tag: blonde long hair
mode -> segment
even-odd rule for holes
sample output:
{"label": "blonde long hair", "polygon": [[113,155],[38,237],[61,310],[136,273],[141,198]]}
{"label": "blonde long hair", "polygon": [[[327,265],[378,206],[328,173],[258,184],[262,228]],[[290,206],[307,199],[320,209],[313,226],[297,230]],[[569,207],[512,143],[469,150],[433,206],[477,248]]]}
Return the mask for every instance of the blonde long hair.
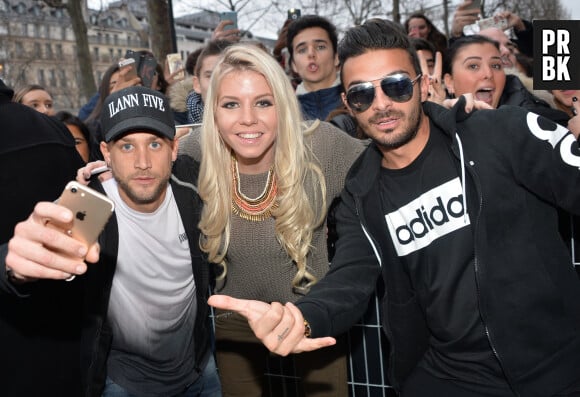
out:
{"label": "blonde long hair", "polygon": [[[227,48],[213,71],[205,105],[201,139],[202,155],[199,184],[199,193],[204,203],[199,226],[202,233],[201,249],[208,254],[210,262],[221,264],[224,270],[219,278],[224,278],[227,272],[226,254],[230,243],[232,194],[231,148],[226,145],[220,135],[215,119],[219,86],[224,76],[236,71],[253,71],[264,76],[273,93],[278,120],[274,160],[274,172],[278,183],[277,199],[278,207],[271,212],[275,222],[276,238],[298,268],[292,284],[296,291],[306,290],[318,280],[307,269],[306,259],[311,247],[313,231],[322,224],[326,216],[326,186],[324,176],[311,151],[304,143],[304,136],[312,132],[319,123],[315,123],[309,128],[305,129],[295,93],[286,75],[274,58],[258,47],[246,44],[237,44]],[[309,198],[307,192],[308,180],[312,185],[313,198]]]}

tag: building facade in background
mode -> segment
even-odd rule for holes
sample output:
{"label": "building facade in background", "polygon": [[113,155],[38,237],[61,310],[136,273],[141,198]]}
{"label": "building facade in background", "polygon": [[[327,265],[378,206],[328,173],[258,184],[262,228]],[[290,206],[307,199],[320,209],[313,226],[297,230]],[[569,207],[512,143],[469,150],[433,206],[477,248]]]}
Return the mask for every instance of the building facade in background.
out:
{"label": "building facade in background", "polygon": [[[66,10],[47,6],[42,0],[0,0],[0,77],[15,90],[27,84],[40,84],[49,90],[54,97],[56,110],[69,110],[75,112],[84,104],[85,100],[80,94],[79,85],[79,69],[76,52],[76,41],[71,25],[71,21]],[[84,0],[84,11],[94,76],[97,88],[103,74],[110,65],[118,61],[128,49],[137,50],[150,49],[149,32],[146,0],[123,0],[110,3],[106,9],[100,10],[88,9]],[[209,12],[202,12],[175,18],[176,44],[183,59],[209,40],[213,30],[219,22],[219,13]],[[274,46],[270,39],[263,43],[268,47]]]}

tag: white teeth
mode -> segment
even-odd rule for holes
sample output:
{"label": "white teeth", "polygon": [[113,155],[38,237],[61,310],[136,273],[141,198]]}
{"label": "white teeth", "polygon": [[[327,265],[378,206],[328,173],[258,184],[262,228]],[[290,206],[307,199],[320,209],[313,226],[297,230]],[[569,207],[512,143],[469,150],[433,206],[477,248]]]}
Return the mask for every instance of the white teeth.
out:
{"label": "white teeth", "polygon": [[260,133],[247,133],[243,134],[239,134],[240,137],[244,139],[255,139],[259,137],[260,135]]}

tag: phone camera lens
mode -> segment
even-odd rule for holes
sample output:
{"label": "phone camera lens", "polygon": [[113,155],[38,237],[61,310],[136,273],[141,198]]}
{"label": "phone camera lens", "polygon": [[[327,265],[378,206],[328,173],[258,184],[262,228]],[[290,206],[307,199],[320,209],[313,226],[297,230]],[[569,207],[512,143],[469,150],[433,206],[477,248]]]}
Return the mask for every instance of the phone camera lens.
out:
{"label": "phone camera lens", "polygon": [[74,193],[78,192],[77,191],[77,189],[78,188],[75,187],[71,188],[71,192]]}

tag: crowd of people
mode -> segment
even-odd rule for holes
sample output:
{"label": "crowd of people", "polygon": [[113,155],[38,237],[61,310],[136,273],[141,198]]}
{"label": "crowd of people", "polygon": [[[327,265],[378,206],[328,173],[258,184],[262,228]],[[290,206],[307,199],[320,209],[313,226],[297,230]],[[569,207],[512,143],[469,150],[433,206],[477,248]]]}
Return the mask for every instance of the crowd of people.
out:
{"label": "crowd of people", "polygon": [[[57,106],[48,90],[33,83],[14,91],[0,80],[0,115],[8,141],[0,150],[7,216],[3,217],[0,244],[0,334],[6,379],[3,396],[203,397],[272,395],[263,382],[271,354],[290,357],[297,380],[290,396],[348,397],[347,333],[361,317],[374,295],[381,301],[381,325],[389,347],[385,353],[389,384],[401,397],[580,396],[580,280],[574,268],[562,217],[580,215],[578,136],[580,132],[578,90],[533,91],[528,67],[534,37],[531,24],[508,11],[496,13],[508,30],[487,27],[475,33],[464,27],[476,24],[481,13],[466,0],[456,10],[449,39],[422,13],[412,13],[403,25],[376,17],[347,30],[340,40],[334,23],[320,15],[305,15],[285,23],[273,54],[260,43],[241,39],[240,31],[220,23],[207,45],[187,57],[185,78],[179,82],[158,63],[149,86],[116,61],[101,78],[98,91],[76,115]],[[71,232],[73,223],[91,219],[90,209],[79,218],[57,200],[67,181],[76,179],[113,201],[115,210],[95,243],[87,247]],[[182,133],[175,126],[187,123],[196,125]]]}

